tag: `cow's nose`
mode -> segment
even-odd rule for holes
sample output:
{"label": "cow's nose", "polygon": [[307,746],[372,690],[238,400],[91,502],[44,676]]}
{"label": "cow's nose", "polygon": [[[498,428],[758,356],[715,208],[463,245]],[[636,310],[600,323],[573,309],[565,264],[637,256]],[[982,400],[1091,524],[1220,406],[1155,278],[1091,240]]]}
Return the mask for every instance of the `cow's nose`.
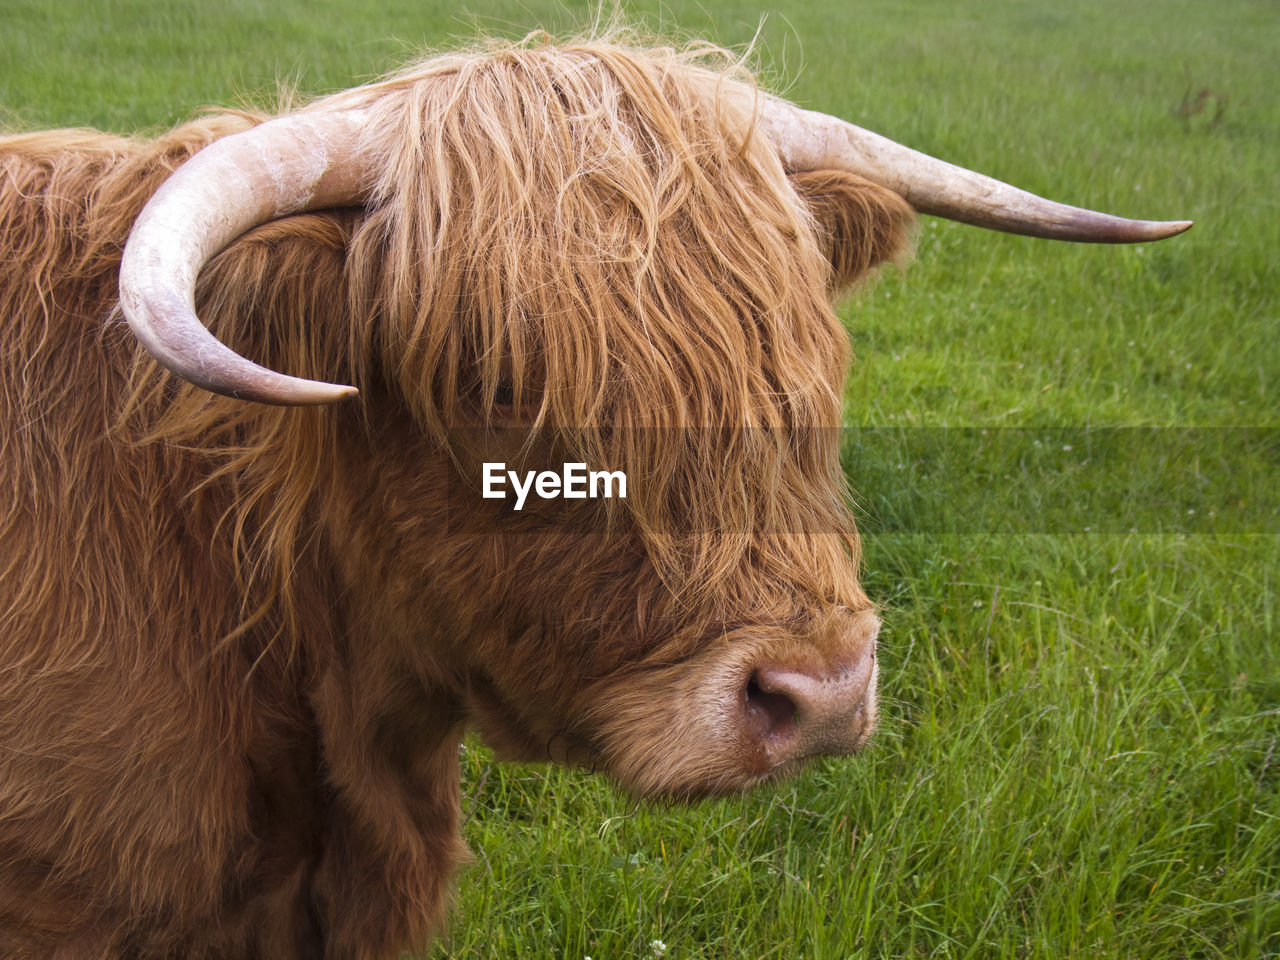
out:
{"label": "cow's nose", "polygon": [[748,727],[760,740],[769,759],[774,765],[818,754],[837,755],[851,753],[866,741],[875,713],[874,698],[875,650],[872,642],[856,658],[836,662],[819,668],[769,664],[759,666],[748,679],[745,694],[745,708]]}

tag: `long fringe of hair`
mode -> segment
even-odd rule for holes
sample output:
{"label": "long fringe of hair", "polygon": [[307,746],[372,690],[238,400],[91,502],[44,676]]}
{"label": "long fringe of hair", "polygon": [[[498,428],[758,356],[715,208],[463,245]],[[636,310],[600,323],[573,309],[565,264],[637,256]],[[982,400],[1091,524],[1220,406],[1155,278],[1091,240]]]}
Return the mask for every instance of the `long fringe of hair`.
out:
{"label": "long fringe of hair", "polygon": [[[644,49],[594,40],[553,46],[536,34],[521,44],[439,57],[371,86],[317,104],[369,109],[368,148],[380,158],[371,214],[352,245],[353,304],[365,305],[350,356],[372,358],[441,441],[500,390],[509,391],[514,421],[556,434],[577,458],[633,477],[625,512],[669,588],[689,601],[743,585],[745,571],[776,584],[806,571],[853,570],[858,554],[834,454],[849,343],[829,301],[834,278],[822,231],[768,143],[721,89],[755,82],[739,56],[708,45]],[[839,282],[851,283],[873,263],[900,255],[911,214],[904,202],[866,185],[879,202],[868,208],[852,244],[867,261],[845,264]],[[850,582],[812,584],[823,597],[849,594]]]}

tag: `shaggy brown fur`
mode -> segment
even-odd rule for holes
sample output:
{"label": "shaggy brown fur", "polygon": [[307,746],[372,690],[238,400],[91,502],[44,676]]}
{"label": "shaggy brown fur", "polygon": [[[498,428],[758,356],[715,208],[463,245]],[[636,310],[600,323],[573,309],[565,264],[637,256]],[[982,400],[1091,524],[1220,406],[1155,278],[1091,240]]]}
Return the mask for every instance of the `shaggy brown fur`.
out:
{"label": "shaggy brown fur", "polygon": [[[753,656],[810,658],[846,643],[868,601],[855,580],[857,548],[831,443],[850,351],[828,298],[903,250],[912,212],[896,195],[842,173],[787,175],[767,142],[714,98],[715,77],[739,68],[717,51],[634,50],[614,43],[529,44],[436,58],[318,105],[367,105],[382,175],[367,208],[292,217],[252,230],[205,267],[196,297],[201,318],[232,348],[280,371],[358,384],[360,401],[328,408],[271,408],[215,397],[174,379],[140,350],[114,310],[118,261],[133,218],[163,179],[199,147],[262,119],[237,112],[208,116],[149,143],[76,130],[0,138],[0,847],[0,954],[9,957],[390,957],[422,943],[441,922],[451,875],[465,852],[458,833],[458,740],[469,721],[509,755],[559,758],[602,768],[634,791],[680,797],[742,787],[779,772],[753,769],[717,721],[707,686]],[[572,458],[629,472],[631,497],[567,527],[471,496],[468,531],[450,533],[449,505],[502,435],[481,427],[537,427]],[[511,409],[490,402],[500,381],[511,383]]]}

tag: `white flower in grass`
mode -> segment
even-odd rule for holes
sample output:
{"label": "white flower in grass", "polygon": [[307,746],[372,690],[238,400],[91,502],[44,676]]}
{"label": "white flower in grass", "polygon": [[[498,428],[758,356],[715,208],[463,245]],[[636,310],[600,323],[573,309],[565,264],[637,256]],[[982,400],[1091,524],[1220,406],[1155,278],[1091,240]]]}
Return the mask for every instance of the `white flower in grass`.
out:
{"label": "white flower in grass", "polygon": [[667,951],[667,946],[663,941],[655,939],[649,944],[653,957],[662,957]]}

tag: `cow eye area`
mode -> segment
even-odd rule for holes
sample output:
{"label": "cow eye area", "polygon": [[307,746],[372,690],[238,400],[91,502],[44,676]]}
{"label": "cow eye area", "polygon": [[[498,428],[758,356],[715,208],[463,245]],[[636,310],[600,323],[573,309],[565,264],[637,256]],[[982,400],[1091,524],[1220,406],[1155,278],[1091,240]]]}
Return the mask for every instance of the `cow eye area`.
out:
{"label": "cow eye area", "polygon": [[762,738],[771,738],[783,735],[797,725],[797,704],[784,694],[766,691],[761,688],[757,675],[753,673],[748,680],[745,691],[746,713]]}
{"label": "cow eye area", "polygon": [[492,405],[500,410],[505,409],[510,409],[514,402],[514,391],[512,383],[510,379],[504,377],[499,380],[494,390],[492,401]]}

